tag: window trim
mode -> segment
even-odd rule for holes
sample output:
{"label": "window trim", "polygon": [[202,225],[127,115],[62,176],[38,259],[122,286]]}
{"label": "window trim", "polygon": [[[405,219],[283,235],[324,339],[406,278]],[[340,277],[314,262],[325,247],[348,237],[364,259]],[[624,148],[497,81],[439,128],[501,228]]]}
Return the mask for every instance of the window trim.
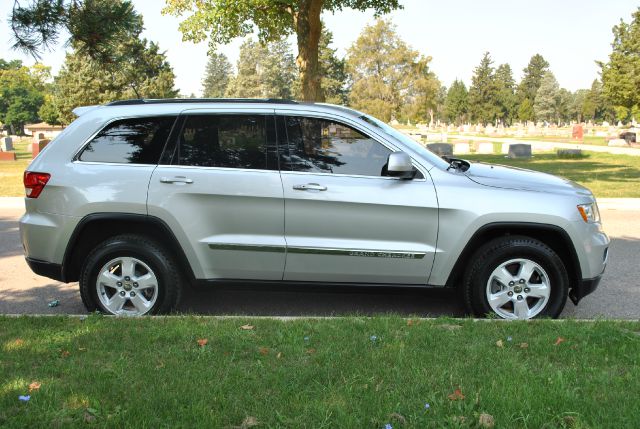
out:
{"label": "window trim", "polygon": [[[410,156],[413,166],[422,174],[423,178],[413,179],[409,181],[418,182],[425,182],[427,177],[427,170],[408,153],[403,151],[371,130],[365,129],[361,126],[348,118],[339,115],[325,114],[320,112],[285,110],[276,110],[275,116],[276,120],[276,131],[278,127],[277,122],[278,117],[286,118],[287,117],[300,117],[332,121],[355,130],[371,140],[380,144],[384,147],[392,152],[403,152]],[[339,173],[309,172],[285,170],[280,167],[280,173],[289,173],[313,175],[325,175],[343,177],[378,179],[397,180],[407,181],[406,179],[388,176],[374,176]],[[280,147],[280,136],[278,136],[278,147]],[[288,144],[288,134],[284,136]]]}
{"label": "window trim", "polygon": [[[173,131],[179,118],[180,114],[170,113],[172,114],[150,115],[135,115],[119,116],[111,118],[106,122],[98,130],[93,133],[81,144],[79,149],[74,154],[71,159],[72,163],[88,164],[111,165],[147,166],[157,166],[162,159],[165,149],[172,136]],[[97,136],[100,133],[112,124],[117,121],[130,119],[151,118],[159,118],[161,117],[173,117],[174,121],[172,125],[167,138],[163,145],[158,161],[154,164],[127,163],[119,162],[91,161],[86,161],[80,160],[80,156],[86,148]]]}

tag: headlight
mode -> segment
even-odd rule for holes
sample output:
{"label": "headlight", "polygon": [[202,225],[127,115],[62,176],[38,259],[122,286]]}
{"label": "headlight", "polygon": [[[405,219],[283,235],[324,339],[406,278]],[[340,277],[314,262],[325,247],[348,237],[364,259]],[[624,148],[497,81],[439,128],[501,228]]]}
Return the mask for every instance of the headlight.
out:
{"label": "headlight", "polygon": [[600,221],[600,214],[596,203],[578,205],[577,208],[584,222],[591,223]]}

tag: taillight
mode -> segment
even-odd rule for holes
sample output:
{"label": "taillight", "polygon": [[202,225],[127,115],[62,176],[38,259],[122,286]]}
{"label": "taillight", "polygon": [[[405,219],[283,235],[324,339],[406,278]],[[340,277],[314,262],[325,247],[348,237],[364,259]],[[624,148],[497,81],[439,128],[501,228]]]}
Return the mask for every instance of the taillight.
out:
{"label": "taillight", "polygon": [[38,198],[38,197],[44,188],[50,178],[50,174],[46,173],[33,172],[25,171],[23,179],[25,189],[26,197],[29,198]]}

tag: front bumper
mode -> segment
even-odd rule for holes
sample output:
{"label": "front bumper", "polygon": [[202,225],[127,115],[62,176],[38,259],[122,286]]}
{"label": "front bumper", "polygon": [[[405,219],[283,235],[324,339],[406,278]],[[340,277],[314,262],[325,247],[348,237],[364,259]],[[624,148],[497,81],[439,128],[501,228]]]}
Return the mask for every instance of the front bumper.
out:
{"label": "front bumper", "polygon": [[601,281],[602,275],[597,276],[597,277],[589,279],[583,279],[575,286],[571,289],[569,293],[569,297],[574,304],[577,305],[581,299],[595,291]]}

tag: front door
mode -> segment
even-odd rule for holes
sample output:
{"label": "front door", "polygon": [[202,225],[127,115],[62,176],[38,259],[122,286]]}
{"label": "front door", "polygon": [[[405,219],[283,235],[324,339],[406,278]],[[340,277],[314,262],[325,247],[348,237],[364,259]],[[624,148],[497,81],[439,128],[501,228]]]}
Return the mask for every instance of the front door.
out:
{"label": "front door", "polygon": [[195,110],[185,113],[180,121],[176,146],[167,148],[171,153],[163,155],[164,163],[156,168],[151,178],[148,197],[148,213],[166,222],[182,243],[197,278],[209,279],[257,279],[282,280],[285,258],[283,190],[278,170],[273,110],[256,114],[255,109],[250,113],[219,113]]}
{"label": "front door", "polygon": [[281,172],[285,202],[285,236],[287,244],[287,255],[284,280],[362,283],[385,283],[426,284],[434,260],[438,223],[438,211],[434,187],[427,173],[420,173],[412,180],[402,180],[386,176],[386,164],[388,156],[392,151],[390,147],[370,137],[354,123],[294,114],[277,116]]}

